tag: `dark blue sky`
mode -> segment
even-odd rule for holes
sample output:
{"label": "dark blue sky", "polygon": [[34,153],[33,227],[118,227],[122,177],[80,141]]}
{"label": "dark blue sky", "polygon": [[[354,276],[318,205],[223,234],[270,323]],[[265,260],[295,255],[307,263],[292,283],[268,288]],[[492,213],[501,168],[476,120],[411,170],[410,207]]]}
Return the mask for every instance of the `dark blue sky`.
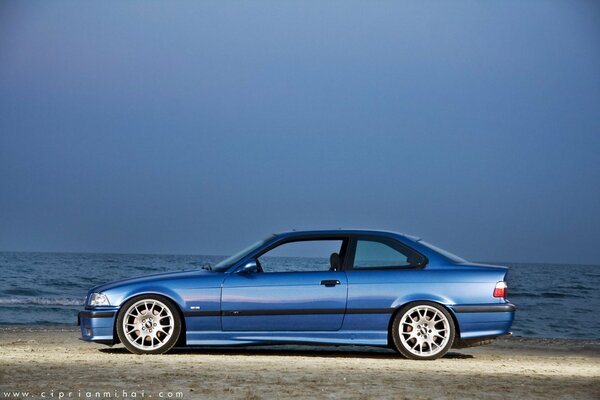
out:
{"label": "dark blue sky", "polygon": [[530,261],[600,264],[600,6],[595,1],[321,2],[159,2],[1,1],[0,6],[0,250],[226,254],[275,231],[310,228],[381,228],[416,234],[471,260]]}

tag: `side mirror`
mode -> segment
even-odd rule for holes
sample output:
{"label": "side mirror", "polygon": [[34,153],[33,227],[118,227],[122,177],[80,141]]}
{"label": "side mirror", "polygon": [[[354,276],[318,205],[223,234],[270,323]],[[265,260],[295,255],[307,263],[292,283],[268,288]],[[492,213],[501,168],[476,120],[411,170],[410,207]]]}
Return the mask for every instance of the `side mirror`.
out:
{"label": "side mirror", "polygon": [[259,272],[259,270],[256,260],[253,259],[248,262],[236,272],[241,273],[247,273],[245,274],[255,273]]}

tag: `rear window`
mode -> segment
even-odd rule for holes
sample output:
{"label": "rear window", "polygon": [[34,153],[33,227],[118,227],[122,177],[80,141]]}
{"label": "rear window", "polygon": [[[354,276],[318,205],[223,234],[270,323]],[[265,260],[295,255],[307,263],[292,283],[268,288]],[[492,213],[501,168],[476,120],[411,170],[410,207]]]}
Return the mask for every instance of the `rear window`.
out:
{"label": "rear window", "polygon": [[468,261],[454,254],[440,248],[422,240],[420,240],[417,242],[438,253],[454,262],[460,263],[464,263]]}

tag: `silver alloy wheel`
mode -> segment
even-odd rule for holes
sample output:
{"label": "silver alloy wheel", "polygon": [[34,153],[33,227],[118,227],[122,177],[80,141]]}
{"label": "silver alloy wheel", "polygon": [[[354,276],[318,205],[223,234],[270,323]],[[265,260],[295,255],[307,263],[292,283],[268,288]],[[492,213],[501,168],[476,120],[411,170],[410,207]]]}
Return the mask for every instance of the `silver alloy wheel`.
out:
{"label": "silver alloy wheel", "polygon": [[419,305],[413,307],[403,314],[398,328],[400,341],[409,352],[419,357],[423,357],[434,356],[443,350],[448,343],[450,335],[450,325],[446,316],[436,308],[426,305]]}
{"label": "silver alloy wheel", "polygon": [[128,342],[138,349],[146,351],[159,349],[167,343],[171,337],[174,331],[174,318],[172,312],[165,304],[158,300],[152,299],[143,299],[138,301],[128,308],[123,319],[122,328]]}

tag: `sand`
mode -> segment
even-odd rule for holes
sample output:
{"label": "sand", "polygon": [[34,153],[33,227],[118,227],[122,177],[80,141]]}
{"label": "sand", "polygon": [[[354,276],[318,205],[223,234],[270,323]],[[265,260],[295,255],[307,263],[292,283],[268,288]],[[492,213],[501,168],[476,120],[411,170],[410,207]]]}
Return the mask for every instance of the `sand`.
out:
{"label": "sand", "polygon": [[128,397],[149,398],[225,399],[295,398],[306,399],[442,399],[600,399],[600,340],[565,340],[506,338],[489,345],[475,348],[453,350],[445,357],[435,361],[415,361],[403,359],[392,350],[369,347],[340,346],[334,347],[281,346],[209,349],[205,348],[176,350],[167,355],[149,356],[130,355],[122,346],[111,347],[79,341],[77,328],[57,328],[31,329],[20,327],[0,327],[0,398],[26,398],[23,394],[14,396],[12,392],[27,391],[29,398],[120,398]]}

